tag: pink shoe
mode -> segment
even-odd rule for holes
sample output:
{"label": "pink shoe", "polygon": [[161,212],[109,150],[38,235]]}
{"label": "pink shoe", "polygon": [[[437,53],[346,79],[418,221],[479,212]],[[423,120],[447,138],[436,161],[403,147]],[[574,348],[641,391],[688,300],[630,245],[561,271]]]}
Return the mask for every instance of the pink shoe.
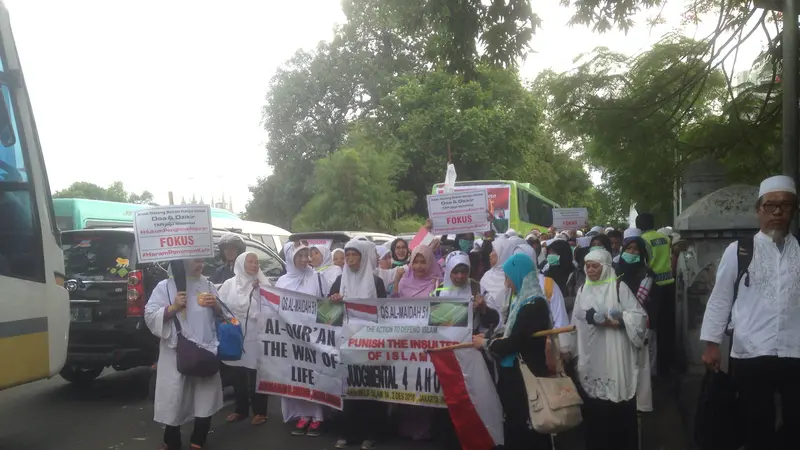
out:
{"label": "pink shoe", "polygon": [[301,436],[306,434],[306,430],[311,422],[310,418],[303,417],[298,420],[294,430],[292,431],[292,435]]}
{"label": "pink shoe", "polygon": [[320,421],[313,420],[308,428],[306,435],[310,437],[315,437],[320,436],[321,432],[321,430],[322,422]]}

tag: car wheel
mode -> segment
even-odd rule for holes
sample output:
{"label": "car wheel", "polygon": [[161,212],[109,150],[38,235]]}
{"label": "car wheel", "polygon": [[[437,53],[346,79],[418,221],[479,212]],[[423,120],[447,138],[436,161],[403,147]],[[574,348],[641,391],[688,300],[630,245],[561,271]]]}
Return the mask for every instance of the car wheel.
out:
{"label": "car wheel", "polygon": [[89,384],[99,376],[103,372],[103,367],[90,367],[72,366],[68,365],[63,368],[60,373],[60,376],[72,384]]}

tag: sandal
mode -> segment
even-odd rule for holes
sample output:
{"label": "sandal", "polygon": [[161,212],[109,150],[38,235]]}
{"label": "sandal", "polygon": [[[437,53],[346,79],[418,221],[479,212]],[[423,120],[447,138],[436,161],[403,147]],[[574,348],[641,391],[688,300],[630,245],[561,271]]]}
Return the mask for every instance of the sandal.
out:
{"label": "sandal", "polygon": [[263,415],[255,415],[252,420],[252,425],[261,425],[267,422],[268,418],[267,416]]}
{"label": "sandal", "polygon": [[202,447],[196,444],[192,444],[191,443],[190,448],[194,450],[195,449],[202,449]]}
{"label": "sandal", "polygon": [[246,416],[237,413],[233,413],[226,417],[226,422],[231,423],[238,422],[246,418]]}

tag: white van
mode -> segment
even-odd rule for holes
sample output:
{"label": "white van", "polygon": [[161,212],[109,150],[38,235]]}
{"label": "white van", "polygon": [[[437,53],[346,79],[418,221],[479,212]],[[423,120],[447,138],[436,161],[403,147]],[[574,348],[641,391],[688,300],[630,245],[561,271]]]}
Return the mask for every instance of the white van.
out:
{"label": "white van", "polygon": [[277,253],[281,251],[284,245],[288,240],[291,233],[288,231],[279,227],[265,223],[242,220],[238,220],[219,218],[212,218],[212,224],[215,229],[225,229],[233,231],[246,236],[256,241],[262,242]]}

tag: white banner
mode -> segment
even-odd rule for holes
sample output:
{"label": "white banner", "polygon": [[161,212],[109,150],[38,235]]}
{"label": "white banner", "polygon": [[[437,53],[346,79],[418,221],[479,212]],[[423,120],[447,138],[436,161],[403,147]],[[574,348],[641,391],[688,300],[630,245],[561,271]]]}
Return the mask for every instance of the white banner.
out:
{"label": "white banner", "polygon": [[553,208],[553,226],[558,230],[577,230],[588,226],[588,212],[587,208]]}
{"label": "white banner", "polygon": [[214,256],[213,238],[210,209],[209,205],[200,205],[186,206],[182,205],[148,208],[134,212],[134,228],[139,263],[184,259],[209,258]]}
{"label": "white banner", "polygon": [[347,364],[348,378],[347,399],[368,399],[394,403],[445,408],[443,392],[427,350],[472,341],[472,307],[469,299],[433,297],[429,299],[350,299],[345,303],[347,318],[343,327],[340,347],[342,362]]}
{"label": "white banner", "polygon": [[490,225],[488,218],[488,196],[486,190],[481,189],[449,193],[429,195],[427,197],[429,216],[433,224],[432,234],[437,236],[451,234],[476,233],[483,233],[489,231]]}
{"label": "white banner", "polygon": [[312,401],[338,410],[342,410],[342,396],[347,369],[339,361],[338,344],[345,314],[343,303],[334,303],[329,300],[277,288],[270,287],[262,290],[262,306],[267,318],[265,328],[260,335],[263,345],[263,354],[259,356],[257,392]]}

